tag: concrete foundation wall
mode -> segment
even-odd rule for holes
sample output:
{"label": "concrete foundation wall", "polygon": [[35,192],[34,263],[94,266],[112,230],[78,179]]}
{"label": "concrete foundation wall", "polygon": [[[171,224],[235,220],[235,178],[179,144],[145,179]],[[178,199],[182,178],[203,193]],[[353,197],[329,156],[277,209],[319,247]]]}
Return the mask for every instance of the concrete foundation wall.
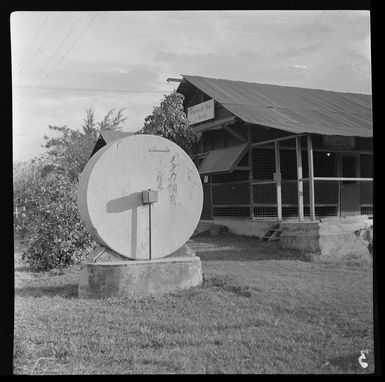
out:
{"label": "concrete foundation wall", "polygon": [[280,247],[286,249],[294,249],[312,253],[320,253],[319,238],[319,222],[284,222],[281,224]]}
{"label": "concrete foundation wall", "polygon": [[105,298],[119,296],[139,297],[158,296],[175,291],[179,289],[185,289],[202,284],[202,271],[201,262],[199,257],[190,257],[170,258],[150,260],[124,261],[114,263],[110,262],[94,263],[85,263],[81,264],[78,293],[78,298]]}
{"label": "concrete foundation wall", "polygon": [[333,261],[345,259],[362,258],[370,259],[369,241],[362,236],[362,232],[369,229],[373,222],[364,216],[350,218],[325,220],[320,222],[283,222],[281,226],[280,247],[286,249],[296,249],[308,253],[316,254],[320,259]]}
{"label": "concrete foundation wall", "polygon": [[263,237],[269,229],[273,226],[277,224],[277,222],[271,221],[255,221],[244,219],[232,219],[220,218],[216,218],[213,220],[201,220],[199,224],[213,224],[226,226],[231,234],[246,236]]}
{"label": "concrete foundation wall", "polygon": [[149,260],[134,260],[122,259],[112,250],[102,247],[97,247],[91,255],[87,257],[80,267],[78,298],[105,298],[119,296],[139,297],[158,296],[178,290],[197,286],[202,283],[202,268],[200,259],[190,247],[184,245],[179,249],[165,258]]}

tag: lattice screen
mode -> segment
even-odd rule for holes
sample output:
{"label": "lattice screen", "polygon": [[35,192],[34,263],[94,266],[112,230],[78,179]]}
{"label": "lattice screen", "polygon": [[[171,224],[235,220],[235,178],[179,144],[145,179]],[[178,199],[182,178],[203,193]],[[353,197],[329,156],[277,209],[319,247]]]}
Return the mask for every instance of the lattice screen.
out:
{"label": "lattice screen", "polygon": [[254,219],[259,220],[275,220],[277,217],[277,203],[276,184],[272,183],[264,184],[253,184],[253,192],[254,212]]}
{"label": "lattice screen", "polygon": [[[348,210],[343,214],[373,214],[373,183],[368,181],[352,182],[358,186],[347,186],[342,194],[338,181],[316,180],[314,184],[315,190],[315,210],[316,218],[335,217],[341,214],[341,206]],[[277,220],[277,206],[276,185],[273,181],[273,175],[275,171],[275,156],[274,149],[261,146],[252,150],[252,170],[253,180],[262,182],[253,185],[253,207],[254,219],[261,220]],[[229,174],[211,176],[212,184],[213,216],[250,217],[250,186],[248,180],[249,175],[248,171],[235,171]],[[282,211],[283,219],[298,219],[297,171],[296,160],[296,150],[288,148],[280,149],[282,183]],[[337,156],[335,152],[314,151],[314,177],[337,177]],[[373,178],[373,155],[360,154],[360,177]],[[303,181],[304,213],[305,219],[310,217],[309,194],[308,181]],[[302,150],[302,160],[303,178],[308,177],[308,164],[307,151]],[[345,176],[354,175],[353,162],[349,168],[349,157],[345,157]],[[240,165],[248,165],[247,154],[241,160]],[[204,216],[209,216],[207,210]],[[267,181],[272,183],[262,183]]]}
{"label": "lattice screen", "polygon": [[212,197],[214,206],[220,205],[224,205],[245,204],[249,205],[250,201],[250,189],[248,181],[247,183],[237,183],[215,184],[212,185]]}
{"label": "lattice screen", "polygon": [[252,150],[252,167],[253,179],[267,180],[268,179],[273,180],[273,174],[275,171],[275,158],[274,149],[256,148]]}
{"label": "lattice screen", "polygon": [[250,211],[249,207],[214,207],[213,210],[214,216],[233,217],[250,217]]}

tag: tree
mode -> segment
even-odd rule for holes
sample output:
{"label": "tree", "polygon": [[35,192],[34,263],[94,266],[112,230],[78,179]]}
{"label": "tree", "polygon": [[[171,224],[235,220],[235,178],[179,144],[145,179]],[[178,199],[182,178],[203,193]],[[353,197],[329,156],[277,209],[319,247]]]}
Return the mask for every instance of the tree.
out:
{"label": "tree", "polygon": [[26,195],[28,202],[26,211],[22,213],[20,218],[26,233],[22,239],[27,249],[23,252],[22,259],[27,262],[33,269],[38,270],[60,269],[80,262],[96,246],[90,235],[86,230],[80,218],[77,207],[77,187],[67,176],[61,176],[52,178],[40,178],[39,182],[27,190]]}
{"label": "tree", "polygon": [[101,130],[111,129],[118,130],[125,119],[121,109],[116,113],[112,110],[99,122],[95,122],[93,109],[89,108],[81,131],[65,127],[49,126],[49,129],[58,133],[57,137],[45,137],[47,152],[39,158],[35,158],[28,163],[14,165],[14,202],[15,206],[26,208],[15,219],[15,226],[22,236],[22,240],[26,247],[22,257],[29,265],[38,270],[46,270],[56,268],[62,268],[80,262],[96,245],[82,223],[77,206],[77,181],[87,162]]}
{"label": "tree", "polygon": [[59,134],[59,137],[53,137],[43,136],[46,141],[44,147],[48,150],[49,164],[53,164],[62,169],[69,178],[73,180],[77,179],[88,161],[91,153],[94,147],[101,130],[118,130],[122,128],[121,124],[127,119],[123,115],[123,108],[114,115],[114,109],[108,112],[102,121],[95,123],[94,112],[90,107],[86,112],[86,117],[81,131],[71,129],[66,126],[49,126],[49,129]]}
{"label": "tree", "polygon": [[[33,194],[35,189],[39,187],[41,183],[42,173],[44,165],[44,158],[43,156],[33,159],[27,162],[14,163],[13,170],[13,194],[14,206],[18,208],[19,211],[34,203],[34,199]],[[26,236],[28,232],[28,214],[30,211],[29,208],[26,212],[20,213],[16,215],[14,221],[15,227],[22,237]]]}
{"label": "tree", "polygon": [[191,154],[196,140],[195,134],[189,126],[188,121],[183,109],[183,95],[175,91],[167,96],[166,94],[159,107],[155,107],[151,115],[150,115],[145,118],[144,127],[137,133],[142,134],[148,134],[159,135],[172,141],[177,144],[189,154]]}

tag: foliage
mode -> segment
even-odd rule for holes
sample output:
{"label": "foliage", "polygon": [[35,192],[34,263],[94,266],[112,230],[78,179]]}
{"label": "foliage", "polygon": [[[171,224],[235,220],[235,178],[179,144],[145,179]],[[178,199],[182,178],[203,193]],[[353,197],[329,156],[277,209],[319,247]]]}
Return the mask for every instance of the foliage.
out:
{"label": "foliage", "polygon": [[82,131],[70,129],[66,126],[49,126],[49,129],[59,135],[55,137],[43,136],[46,141],[44,147],[49,150],[47,152],[50,161],[63,170],[70,179],[77,180],[89,159],[98,137],[101,130],[117,130],[121,129],[121,125],[127,118],[123,116],[123,108],[114,115],[114,110],[109,111],[102,121],[95,123],[94,112],[91,108],[87,110],[86,118],[82,127]]}
{"label": "foliage", "polygon": [[39,183],[44,165],[45,158],[42,156],[27,162],[20,162],[14,163],[13,168],[13,177],[14,191],[14,195],[22,194],[25,189],[33,186]]}
{"label": "foliage", "polygon": [[116,113],[118,114],[114,115],[114,108],[107,113],[107,114],[102,121],[98,122],[97,123],[98,129],[97,127],[98,132],[102,131],[103,130],[119,130],[121,129],[121,125],[127,118],[123,116],[123,110],[125,109],[121,109]]}
{"label": "foliage", "polygon": [[183,110],[183,95],[174,91],[173,93],[166,95],[161,102],[159,107],[155,107],[151,115],[147,116],[145,119],[144,127],[137,133],[144,134],[148,134],[159,135],[172,141],[177,144],[188,153],[191,154],[196,140],[195,134],[189,126],[188,124],[188,120]]}
{"label": "foliage", "polygon": [[111,129],[118,130],[125,119],[121,109],[116,113],[112,110],[99,122],[95,122],[93,109],[89,108],[81,131],[65,127],[49,126],[50,130],[56,133],[56,137],[49,138],[45,135],[47,152],[39,158],[34,159],[26,163],[15,163],[13,172],[14,180],[14,205],[25,209],[15,216],[15,227],[21,235],[26,248],[22,258],[35,269],[42,270],[65,267],[79,262],[92,249],[95,244],[85,229],[78,212],[76,191],[78,179],[88,160],[101,130]]}
{"label": "foliage", "polygon": [[36,189],[40,187],[42,180],[42,176],[45,165],[44,163],[47,158],[42,157],[36,158],[28,162],[19,163],[15,163],[13,167],[13,191],[14,207],[18,207],[19,214],[15,216],[15,227],[21,236],[24,237],[28,230],[28,225],[26,217],[26,213],[20,213],[21,208],[26,209],[32,202],[32,195]]}
{"label": "foliage", "polygon": [[79,262],[94,248],[94,242],[84,227],[78,212],[76,200],[76,184],[63,174],[52,178],[43,177],[31,187],[24,190],[22,202],[27,203],[27,208],[17,219],[23,235],[26,248],[23,254],[23,259],[34,269],[38,270],[59,269]]}

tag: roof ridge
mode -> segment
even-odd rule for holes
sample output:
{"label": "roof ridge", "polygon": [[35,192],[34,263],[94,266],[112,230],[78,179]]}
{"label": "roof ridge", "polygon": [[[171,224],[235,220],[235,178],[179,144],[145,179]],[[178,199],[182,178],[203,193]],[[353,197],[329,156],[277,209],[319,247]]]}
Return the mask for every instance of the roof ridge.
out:
{"label": "roof ridge", "polygon": [[338,91],[328,89],[316,88],[303,87],[297,86],[283,85],[267,83],[247,81],[241,80],[234,80],[222,78],[218,78],[201,76],[188,75],[180,74],[183,78],[187,77],[194,78],[201,78],[211,80],[222,81],[226,81],[234,83],[238,83],[240,82],[245,84],[258,85],[285,88],[295,89],[320,91],[327,92],[342,94],[360,95],[372,97],[372,94],[354,92],[350,92]]}

